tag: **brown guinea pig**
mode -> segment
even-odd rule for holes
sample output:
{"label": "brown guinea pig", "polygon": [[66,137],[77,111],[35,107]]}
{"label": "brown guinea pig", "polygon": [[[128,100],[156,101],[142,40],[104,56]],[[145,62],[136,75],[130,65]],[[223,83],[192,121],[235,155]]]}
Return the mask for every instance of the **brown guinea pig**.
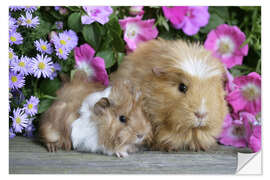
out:
{"label": "brown guinea pig", "polygon": [[145,137],[151,136],[151,125],[145,116],[144,112],[142,110],[141,99],[135,89],[131,90],[127,84],[122,82],[116,83],[113,86],[97,92],[89,94],[84,100],[80,109],[80,117],[72,123],[71,137],[73,146],[74,149],[78,151],[93,152],[98,152],[109,155],[115,155],[119,157],[124,157],[128,156],[128,153],[137,151],[138,145],[142,144]]}
{"label": "brown guinea pig", "polygon": [[225,94],[223,85],[225,80],[225,70],[221,62],[212,56],[210,52],[204,49],[203,45],[188,43],[181,40],[171,41],[159,39],[142,43],[134,52],[127,55],[117,71],[111,75],[111,81],[120,81],[124,79],[128,79],[136,86],[141,88],[144,99],[143,108],[151,122],[154,136],[152,143],[152,148],[158,150],[172,151],[181,149],[200,150],[206,150],[216,143],[216,137],[220,134],[224,118],[228,110],[226,102],[224,98]]}

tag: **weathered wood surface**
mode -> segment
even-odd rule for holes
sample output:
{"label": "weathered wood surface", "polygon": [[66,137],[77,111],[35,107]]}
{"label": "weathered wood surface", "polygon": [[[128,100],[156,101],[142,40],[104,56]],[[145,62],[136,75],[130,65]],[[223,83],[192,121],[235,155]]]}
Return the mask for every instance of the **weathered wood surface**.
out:
{"label": "weathered wood surface", "polygon": [[146,151],[133,154],[126,158],[120,159],[113,156],[107,156],[98,154],[82,153],[73,151],[69,152],[59,151],[55,153],[48,153],[45,148],[33,140],[22,137],[17,137],[9,141],[9,174],[35,174],[39,173],[44,174],[77,174],[81,173],[86,174],[234,174],[237,167],[237,152],[249,152],[249,149],[238,149],[230,147],[221,146],[221,145],[210,151],[206,152],[181,152],[169,153],[154,151]]}

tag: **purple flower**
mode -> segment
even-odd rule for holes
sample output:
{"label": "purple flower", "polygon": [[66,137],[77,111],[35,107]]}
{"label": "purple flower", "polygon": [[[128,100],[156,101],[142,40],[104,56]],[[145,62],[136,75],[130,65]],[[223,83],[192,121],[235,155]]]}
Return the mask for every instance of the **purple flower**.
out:
{"label": "purple flower", "polygon": [[95,51],[91,46],[85,43],[79,47],[76,47],[74,50],[74,55],[76,63],[76,67],[83,70],[87,73],[88,77],[94,80],[94,81],[98,81],[105,85],[106,87],[109,83],[109,81],[108,76],[106,71],[104,59],[100,57],[94,57]]}
{"label": "purple flower", "polygon": [[18,27],[17,22],[18,21],[10,16],[9,17],[9,32],[14,31],[16,31],[17,27]]}
{"label": "purple flower", "polygon": [[55,11],[58,11],[60,8],[60,6],[56,6],[54,7]]}
{"label": "purple flower", "polygon": [[13,128],[11,127],[9,130],[9,138],[11,138],[11,139],[15,137],[16,135],[14,132]]}
{"label": "purple flower", "polygon": [[26,12],[26,16],[25,18],[22,14],[20,18],[19,18],[21,22],[21,23],[22,26],[26,26],[28,28],[35,28],[39,23],[39,21],[38,16],[37,16],[33,18],[32,19],[32,14],[28,12]]}
{"label": "purple flower", "polygon": [[59,58],[65,60],[67,59],[69,54],[70,50],[69,50],[65,48],[60,47],[55,49],[56,53],[56,54],[58,57]]}
{"label": "purple flower", "polygon": [[63,22],[61,21],[56,21],[55,23],[56,29],[60,30],[63,29]]}
{"label": "purple flower", "polygon": [[96,21],[103,25],[109,21],[109,16],[113,13],[113,9],[109,6],[83,6],[84,11],[88,14],[81,17],[81,20],[82,24],[91,24]]}
{"label": "purple flower", "polygon": [[23,6],[10,6],[9,9],[10,7],[10,11],[19,11],[23,10]]}
{"label": "purple flower", "polygon": [[37,54],[37,56],[36,58],[32,58],[31,65],[32,70],[35,77],[40,78],[42,75],[45,78],[50,77],[50,76],[52,72],[52,66],[53,62],[52,62],[50,57],[46,57],[48,56],[42,54],[42,55]]}
{"label": "purple flower", "polygon": [[11,117],[13,122],[12,125],[14,129],[15,132],[22,132],[22,129],[26,127],[28,125],[28,121],[27,116],[24,112],[23,109],[18,108],[15,110],[13,110],[13,117]]}
{"label": "purple flower", "polygon": [[67,31],[66,29],[63,33],[67,35],[68,37],[68,43],[71,45],[69,45],[71,48],[72,49],[77,46],[78,42],[78,37],[76,33],[74,31],[70,30]]}
{"label": "purple flower", "polygon": [[45,41],[41,39],[40,38],[38,42],[38,40],[34,41],[35,46],[37,50],[38,51],[42,53],[42,54],[45,53],[50,54],[54,51],[53,50],[50,43],[47,41]]}
{"label": "purple flower", "polygon": [[51,81],[52,80],[57,76],[57,71],[61,71],[61,67],[60,64],[56,63],[55,63],[51,66],[53,66],[52,69],[52,73],[50,77]]}
{"label": "purple flower", "polygon": [[31,96],[29,100],[26,100],[26,104],[24,105],[24,109],[27,115],[33,116],[33,115],[37,114],[38,110],[38,106],[37,108],[39,101],[40,100],[36,97],[34,96]]}
{"label": "purple flower", "polygon": [[70,50],[72,49],[71,43],[69,43],[69,38],[70,38],[68,34],[63,32],[64,33],[59,33],[59,34],[52,37],[52,40],[54,45],[56,49],[61,48],[69,51]]}
{"label": "purple flower", "polygon": [[121,27],[124,31],[124,40],[125,40],[127,44],[129,49],[133,51],[134,50],[135,50],[138,44],[142,42],[150,40],[156,38],[158,34],[158,30],[157,29],[154,25],[154,19],[142,20],[142,16],[137,16],[135,17],[128,17],[122,20],[119,20],[119,23]]}
{"label": "purple flower", "polygon": [[67,15],[68,14],[68,10],[66,8],[62,7],[60,7],[59,10],[59,14],[63,15]]}
{"label": "purple flower", "polygon": [[17,59],[18,57],[14,52],[12,48],[9,47],[9,61],[11,61],[12,63],[12,61]]}
{"label": "purple flower", "polygon": [[23,43],[23,38],[20,33],[19,33],[15,31],[11,31],[10,33],[9,31],[9,41],[10,45],[11,45],[15,44],[18,45]]}
{"label": "purple flower", "polygon": [[24,76],[21,74],[15,73],[11,71],[9,73],[9,88],[13,89],[17,89],[22,88],[25,84]]}
{"label": "purple flower", "polygon": [[244,43],[246,38],[244,33],[236,26],[230,26],[226,24],[221,24],[223,25],[219,25],[215,30],[210,31],[204,44],[204,46],[206,49],[211,51],[214,56],[218,58],[225,64],[227,68],[231,68],[236,65],[241,65],[243,60],[243,56],[246,56],[248,52],[248,45],[246,44],[245,46],[241,47],[243,43]]}
{"label": "purple flower", "polygon": [[31,13],[37,10],[37,7],[35,6],[26,6],[22,9],[24,9],[24,11]]}
{"label": "purple flower", "polygon": [[26,127],[25,128],[25,133],[22,135],[28,137],[33,137],[33,133],[36,129],[32,123],[31,123]]}
{"label": "purple flower", "polygon": [[11,62],[10,66],[12,71],[16,73],[19,73],[24,76],[30,74],[31,71],[29,72],[30,67],[29,66],[30,58],[26,57],[27,56],[22,56],[20,59],[18,58],[12,61]]}

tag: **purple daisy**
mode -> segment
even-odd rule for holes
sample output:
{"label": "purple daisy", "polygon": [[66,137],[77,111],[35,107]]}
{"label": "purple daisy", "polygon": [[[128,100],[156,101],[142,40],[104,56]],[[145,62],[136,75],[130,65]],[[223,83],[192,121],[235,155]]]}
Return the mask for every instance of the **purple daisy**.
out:
{"label": "purple daisy", "polygon": [[9,41],[10,45],[16,44],[17,45],[24,43],[23,42],[23,38],[20,33],[19,33],[15,31],[11,31],[13,32],[9,32]]}
{"label": "purple daisy", "polygon": [[50,57],[47,57],[45,54],[44,57],[42,53],[42,55],[37,54],[37,56],[36,58],[32,58],[31,65],[32,70],[35,77],[40,78],[41,76],[41,75],[45,78],[50,77],[50,76],[52,72],[52,66],[53,62],[52,62]]}
{"label": "purple daisy", "polygon": [[60,6],[56,6],[54,7],[55,11],[58,11],[60,8]]}
{"label": "purple daisy", "polygon": [[54,36],[53,35],[52,40],[56,49],[60,48],[70,50],[72,49],[71,43],[69,42],[69,38],[70,38],[68,34],[66,33],[60,33],[56,36]]}
{"label": "purple daisy", "polygon": [[9,88],[13,89],[17,89],[22,88],[25,84],[25,80],[23,75],[21,74],[15,73],[11,71],[9,73]]}
{"label": "purple daisy", "polygon": [[61,59],[66,60],[69,54],[70,50],[68,50],[62,47],[57,48],[55,49],[56,53],[57,56]]}
{"label": "purple daisy", "polygon": [[51,73],[50,79],[53,80],[57,75],[57,71],[61,71],[61,67],[60,64],[56,63],[55,63],[51,66],[53,66],[52,71],[52,75]]}
{"label": "purple daisy", "polygon": [[39,101],[39,99],[37,97],[33,96],[31,96],[29,100],[26,100],[26,104],[24,105],[24,109],[27,115],[34,116],[36,113],[37,115],[38,110],[38,106],[37,108]]}
{"label": "purple daisy", "polygon": [[33,133],[36,129],[32,123],[30,124],[26,127],[25,128],[25,133],[22,135],[28,137],[33,137]]}
{"label": "purple daisy", "polygon": [[13,117],[11,117],[13,122],[12,125],[14,129],[15,132],[22,132],[22,129],[26,127],[28,125],[28,121],[27,116],[23,110],[24,109],[18,108],[15,110],[13,110]]}
{"label": "purple daisy", "polygon": [[9,138],[11,138],[11,139],[15,137],[16,135],[14,132],[13,128],[10,128],[9,131]]}
{"label": "purple daisy", "polygon": [[38,42],[38,40],[34,41],[35,46],[37,50],[38,51],[42,53],[44,53],[51,54],[53,50],[50,43],[47,41],[45,41],[41,39],[40,38]]}
{"label": "purple daisy", "polygon": [[9,7],[10,11],[19,11],[23,10],[23,6],[11,6]]}
{"label": "purple daisy", "polygon": [[9,17],[9,32],[14,31],[16,31],[17,27],[18,29],[17,20],[16,19],[11,17],[10,15]]}
{"label": "purple daisy", "polygon": [[78,42],[78,37],[76,33],[74,31],[70,30],[67,31],[66,29],[63,33],[68,36],[68,42],[70,45],[71,49],[72,49],[77,46]]}
{"label": "purple daisy", "polygon": [[37,7],[35,6],[26,6],[22,8],[24,9],[24,11],[31,13],[37,10]]}
{"label": "purple daisy", "polygon": [[39,21],[38,16],[37,16],[33,18],[32,19],[32,14],[28,12],[26,12],[26,16],[24,17],[22,14],[20,18],[19,18],[21,22],[22,27],[23,26],[26,26],[28,28],[35,28],[39,23]]}
{"label": "purple daisy", "polygon": [[16,73],[19,73],[24,76],[30,74],[29,69],[29,63],[31,59],[29,57],[23,56],[19,59],[20,58],[18,58],[12,61],[10,65],[11,66],[11,70]]}
{"label": "purple daisy", "polygon": [[9,60],[12,61],[17,59],[18,57],[14,52],[12,48],[9,47]]}

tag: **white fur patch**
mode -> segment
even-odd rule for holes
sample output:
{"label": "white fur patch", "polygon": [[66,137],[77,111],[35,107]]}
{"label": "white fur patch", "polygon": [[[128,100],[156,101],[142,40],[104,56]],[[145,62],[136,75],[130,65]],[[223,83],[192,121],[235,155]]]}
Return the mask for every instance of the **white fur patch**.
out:
{"label": "white fur patch", "polygon": [[91,121],[91,118],[94,105],[98,102],[101,98],[106,97],[108,98],[111,92],[111,87],[109,87],[104,90],[99,92],[97,92],[93,93],[87,96],[83,102],[81,107],[80,110],[80,117],[72,123],[72,129],[71,136],[72,142],[74,149],[79,150],[77,151],[98,152],[102,152],[108,154],[110,154],[110,152],[105,151],[103,146],[98,145],[98,130],[96,125],[94,121]]}
{"label": "white fur patch", "polygon": [[202,98],[201,104],[199,109],[198,112],[200,112],[202,114],[206,113],[206,107],[205,102],[205,98]]}
{"label": "white fur patch", "polygon": [[191,58],[185,60],[181,62],[180,63],[180,68],[184,71],[191,75],[191,76],[195,76],[203,79],[204,78],[209,78],[218,75],[222,73],[219,69],[208,64],[207,63],[205,60],[199,60]]}

